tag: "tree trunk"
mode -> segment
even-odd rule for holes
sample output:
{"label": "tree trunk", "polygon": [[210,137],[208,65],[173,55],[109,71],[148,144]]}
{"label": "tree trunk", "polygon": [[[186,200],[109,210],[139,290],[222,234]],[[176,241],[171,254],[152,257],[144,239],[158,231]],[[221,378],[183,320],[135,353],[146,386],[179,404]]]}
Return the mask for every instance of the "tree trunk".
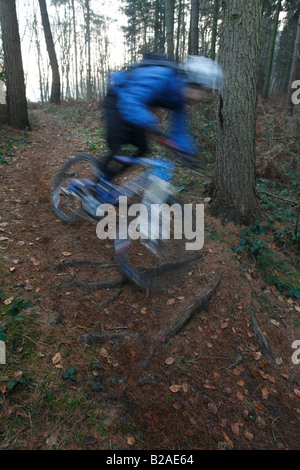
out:
{"label": "tree trunk", "polygon": [[77,51],[77,41],[76,22],[76,14],[75,9],[74,0],[71,1],[72,13],[73,35],[74,45],[74,57],[75,65],[74,63],[75,75],[75,92],[76,100],[80,99],[79,98],[78,76],[78,70]]}
{"label": "tree trunk", "polygon": [[159,48],[160,28],[160,6],[158,0],[156,0],[155,3],[155,10],[154,29],[154,52],[159,52]]}
{"label": "tree trunk", "polygon": [[192,0],[191,3],[191,21],[190,25],[191,31],[190,30],[191,46],[191,53],[192,55],[196,55],[198,54],[199,42],[199,0]]}
{"label": "tree trunk", "polygon": [[85,0],[86,16],[86,34],[87,56],[87,88],[86,97],[88,101],[90,101],[92,97],[92,93],[91,72],[91,42],[90,21],[90,0]]}
{"label": "tree trunk", "polygon": [[176,62],[180,61],[179,60],[179,52],[180,36],[181,32],[182,16],[182,0],[179,0],[178,8],[178,12],[177,29],[176,47],[175,58]]}
{"label": "tree trunk", "polygon": [[13,127],[19,129],[30,128],[27,106],[23,67],[17,17],[16,11],[15,0],[0,0],[0,19],[1,23],[5,70],[7,97],[8,124]]}
{"label": "tree trunk", "polygon": [[273,27],[272,34],[269,51],[268,55],[267,66],[266,75],[264,83],[263,93],[262,94],[263,98],[268,98],[269,87],[271,74],[272,70],[273,59],[275,43],[277,32],[279,16],[281,9],[281,0],[279,0],[277,5],[275,14]]}
{"label": "tree trunk", "polygon": [[221,95],[217,129],[216,170],[211,188],[212,201],[211,206],[212,214],[235,223],[248,225],[261,219],[261,212],[255,188],[255,137],[258,69],[260,37],[262,10],[262,2],[258,0],[250,0],[246,3],[235,0],[223,0],[223,21],[220,36],[220,56],[225,75],[224,84]]}
{"label": "tree trunk", "polygon": [[219,0],[215,0],[214,3],[213,20],[212,31],[211,46],[211,50],[210,55],[211,59],[215,60],[216,50],[217,29],[217,28],[219,12]]}
{"label": "tree trunk", "polygon": [[51,31],[47,9],[46,2],[45,0],[39,0],[39,3],[42,21],[44,32],[47,50],[49,57],[50,64],[52,72],[52,81],[51,94],[50,99],[51,103],[58,104],[60,103],[60,76],[58,64]]}
{"label": "tree trunk", "polygon": [[165,0],[165,18],[166,24],[167,46],[167,54],[170,59],[174,59],[174,12],[175,0]]}
{"label": "tree trunk", "polygon": [[294,92],[294,90],[293,83],[298,79],[299,81],[300,77],[300,14],[299,16],[297,34],[295,44],[293,58],[292,66],[290,74],[289,86],[288,90],[287,99],[287,106],[290,113],[291,114],[293,114],[294,102],[293,104],[292,96]]}

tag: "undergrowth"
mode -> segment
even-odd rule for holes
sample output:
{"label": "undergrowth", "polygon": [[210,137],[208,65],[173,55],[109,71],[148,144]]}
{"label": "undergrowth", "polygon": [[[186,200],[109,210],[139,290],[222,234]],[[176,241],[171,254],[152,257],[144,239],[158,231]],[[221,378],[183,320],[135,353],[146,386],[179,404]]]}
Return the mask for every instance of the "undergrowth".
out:
{"label": "undergrowth", "polygon": [[11,158],[15,156],[16,150],[17,150],[23,145],[28,143],[29,139],[29,135],[28,130],[25,130],[23,136],[21,137],[10,137],[4,144],[0,145],[0,164],[10,164],[11,162]]}

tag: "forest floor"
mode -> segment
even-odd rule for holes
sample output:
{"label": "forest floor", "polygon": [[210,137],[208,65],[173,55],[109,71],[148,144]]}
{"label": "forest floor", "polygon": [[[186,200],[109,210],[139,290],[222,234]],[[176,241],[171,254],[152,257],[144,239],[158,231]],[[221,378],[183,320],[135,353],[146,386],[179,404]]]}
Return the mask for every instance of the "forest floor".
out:
{"label": "forest floor", "polygon": [[[89,284],[114,275],[90,265],[62,264],[66,259],[113,262],[112,243],[97,239],[94,225],[87,221],[66,226],[54,216],[50,203],[50,191],[56,173],[74,151],[83,150],[101,154],[106,152],[103,127],[96,105],[69,103],[64,105],[29,110],[33,129],[25,134],[4,126],[0,128],[1,205],[0,210],[0,266],[2,281],[0,293],[0,339],[6,344],[6,364],[0,365],[0,449],[64,449],[147,450],[300,449],[300,364],[294,342],[300,339],[299,251],[295,202],[299,193],[299,113],[290,119],[267,103],[259,105],[257,152],[258,189],[265,215],[265,222],[246,228],[223,223],[209,215],[209,204],[205,213],[205,241],[202,257],[181,277],[177,274],[167,292],[145,294],[127,283],[115,288],[90,291]],[[182,167],[176,181],[183,201],[195,203],[203,201],[203,188],[213,173],[215,132],[212,108],[194,110],[194,126],[202,157],[207,166],[201,177]],[[182,330],[168,341],[162,341],[158,333],[172,322],[216,275],[221,275],[220,285],[203,310],[199,310]],[[86,342],[87,335],[111,330],[125,332],[116,339],[107,336],[100,345]],[[159,151],[153,146],[152,155]]]}

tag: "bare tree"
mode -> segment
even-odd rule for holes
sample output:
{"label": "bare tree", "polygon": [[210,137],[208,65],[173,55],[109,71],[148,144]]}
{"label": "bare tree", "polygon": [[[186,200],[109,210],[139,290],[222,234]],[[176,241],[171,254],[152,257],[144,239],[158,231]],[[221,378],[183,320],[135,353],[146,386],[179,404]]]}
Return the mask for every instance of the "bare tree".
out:
{"label": "bare tree", "polygon": [[51,103],[60,104],[60,76],[57,58],[54,45],[48,14],[47,8],[45,0],[39,0],[39,3],[41,15],[47,49],[49,57],[52,74],[52,80],[51,95],[50,99]]}
{"label": "bare tree", "polygon": [[191,16],[190,37],[191,38],[190,45],[190,51],[192,55],[196,55],[198,54],[199,42],[199,0],[192,0],[191,3]]}
{"label": "bare tree", "polygon": [[7,93],[7,100],[8,122],[10,126],[20,129],[30,128],[27,106],[23,67],[20,42],[15,0],[0,0],[0,17],[2,33],[5,72]]}
{"label": "bare tree", "polygon": [[219,0],[215,0],[214,2],[213,19],[212,29],[211,46],[210,57],[214,60],[215,58],[216,52],[216,48],[217,32],[218,26],[219,6]]}
{"label": "bare tree", "polygon": [[174,58],[174,18],[175,0],[165,0],[165,17],[166,25],[167,47],[167,53],[169,58],[172,59]]}
{"label": "bare tree", "polygon": [[272,35],[270,43],[267,63],[267,67],[264,85],[263,92],[262,94],[264,99],[268,97],[270,80],[272,69],[274,50],[276,37],[278,26],[279,15],[281,10],[281,0],[279,0],[277,4],[276,10],[275,13],[273,26]]}

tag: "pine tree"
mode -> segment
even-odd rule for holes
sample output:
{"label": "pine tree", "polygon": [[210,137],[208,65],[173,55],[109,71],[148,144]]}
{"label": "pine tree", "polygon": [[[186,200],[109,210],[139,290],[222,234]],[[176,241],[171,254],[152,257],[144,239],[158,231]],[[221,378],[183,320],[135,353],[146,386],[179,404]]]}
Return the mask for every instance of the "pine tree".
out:
{"label": "pine tree", "polygon": [[23,67],[19,31],[16,10],[15,0],[0,0],[0,20],[1,24],[4,58],[5,73],[7,93],[7,107],[8,121],[9,125],[15,128],[20,129],[30,128],[27,106]]}
{"label": "pine tree", "polygon": [[260,36],[262,12],[262,2],[257,0],[250,0],[246,2],[237,2],[233,0],[223,0],[222,5],[222,27],[220,37],[220,61],[223,66],[225,78],[221,97],[217,128],[216,170],[211,190],[212,199],[211,208],[213,213],[226,220],[231,220],[238,224],[248,225],[261,218],[261,212],[255,188],[255,140],[257,89],[258,63],[260,48]]}

